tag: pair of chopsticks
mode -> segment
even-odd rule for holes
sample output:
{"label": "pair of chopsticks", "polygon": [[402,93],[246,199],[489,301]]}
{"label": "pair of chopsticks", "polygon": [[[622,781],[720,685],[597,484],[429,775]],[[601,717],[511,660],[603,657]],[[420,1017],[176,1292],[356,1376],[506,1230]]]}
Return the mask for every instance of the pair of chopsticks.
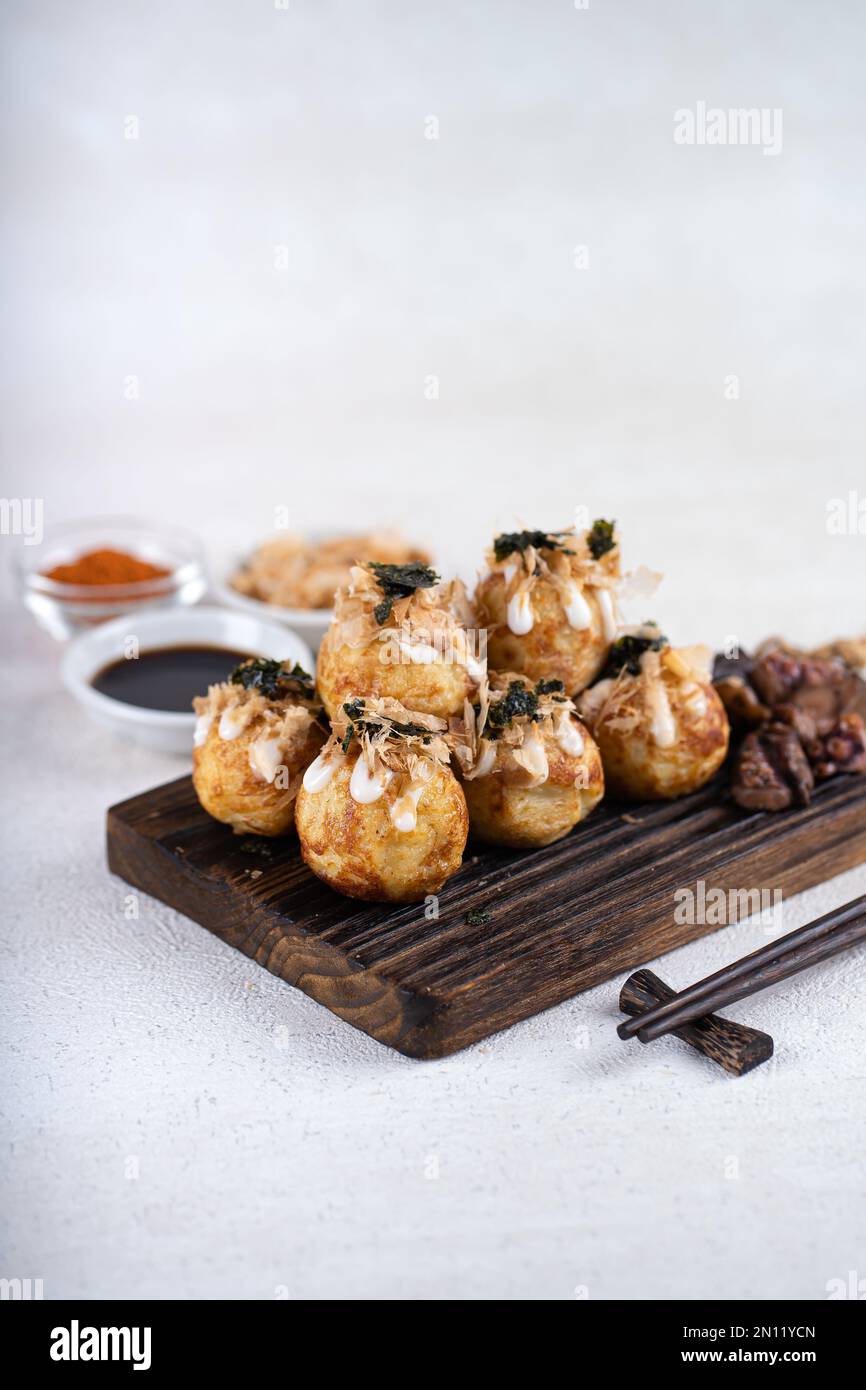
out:
{"label": "pair of chopsticks", "polygon": [[622,1040],[635,1036],[647,1043],[713,1014],[718,1010],[780,982],[866,939],[866,899],[865,895],[735,962],[685,990],[635,1014],[617,1027]]}

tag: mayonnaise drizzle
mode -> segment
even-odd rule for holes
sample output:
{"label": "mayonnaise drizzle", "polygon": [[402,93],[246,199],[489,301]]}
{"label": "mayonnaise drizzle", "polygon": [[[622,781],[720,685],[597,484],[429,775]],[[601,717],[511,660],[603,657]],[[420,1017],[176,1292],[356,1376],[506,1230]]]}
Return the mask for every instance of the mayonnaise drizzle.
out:
{"label": "mayonnaise drizzle", "polygon": [[614,684],[612,679],[606,678],[585,690],[578,698],[578,703],[581,716],[592,727],[609,696]]}
{"label": "mayonnaise drizzle", "polygon": [[363,756],[359,756],[353,770],[350,782],[350,795],[358,804],[370,804],[380,799],[393,776],[392,771],[380,765],[376,766],[372,774],[369,771],[366,760]]}
{"label": "mayonnaise drizzle", "polygon": [[206,712],[197,716],[194,729],[194,747],[200,747],[205,743],[210,729],[213,723],[214,716],[212,712]]}
{"label": "mayonnaise drizzle", "polygon": [[533,629],[534,621],[530,595],[528,589],[519,589],[509,601],[507,611],[507,621],[509,629],[516,635],[526,635]]}
{"label": "mayonnaise drizzle", "polygon": [[592,616],[591,610],[580,587],[575,581],[571,580],[564,587],[563,602],[564,608],[569,625],[576,630],[584,630],[591,626]]}
{"label": "mayonnaise drizzle", "polygon": [[584,740],[575,720],[571,716],[568,711],[563,711],[556,719],[554,730],[556,740],[560,747],[567,755],[580,756],[584,749]]}
{"label": "mayonnaise drizzle", "polygon": [[282,764],[281,740],[279,735],[268,737],[263,735],[255,740],[249,747],[249,764],[253,772],[269,784],[273,783]]}
{"label": "mayonnaise drizzle", "polygon": [[657,746],[663,748],[672,746],[676,742],[677,731],[667,691],[661,677],[647,681],[647,700],[651,715],[651,734]]}
{"label": "mayonnaise drizzle", "polygon": [[417,807],[421,796],[425,788],[425,783],[420,781],[410,782],[405,792],[395,801],[390,811],[390,817],[394,826],[399,832],[406,833],[413,831],[416,827],[417,821]]}
{"label": "mayonnaise drizzle", "polygon": [[536,786],[546,782],[549,774],[549,765],[546,751],[542,738],[534,728],[527,731],[522,745],[518,752],[522,755],[519,759],[520,765],[524,767],[535,780]]}
{"label": "mayonnaise drizzle", "polygon": [[220,738],[227,741],[237,738],[244,730],[249,720],[249,716],[244,706],[230,706],[224,710],[220,718],[218,730]]}
{"label": "mayonnaise drizzle", "polygon": [[403,652],[411,664],[431,664],[439,658],[439,654],[434,646],[422,642],[414,643],[400,639],[397,644],[401,652]]}
{"label": "mayonnaise drizzle", "polygon": [[611,592],[605,588],[598,588],[597,595],[602,620],[603,634],[606,641],[611,642],[615,639],[617,631],[617,624]]}
{"label": "mayonnaise drizzle", "polygon": [[683,693],[687,708],[692,715],[699,718],[705,715],[707,711],[707,701],[705,693],[699,685],[695,684],[686,685]]}
{"label": "mayonnaise drizzle", "polygon": [[309,793],[316,793],[324,789],[331,781],[337,769],[345,760],[341,755],[332,753],[329,757],[319,754],[305,771],[303,778],[304,789]]}
{"label": "mayonnaise drizzle", "polygon": [[486,661],[478,659],[467,650],[464,663],[468,674],[471,680],[480,683],[486,671]]}

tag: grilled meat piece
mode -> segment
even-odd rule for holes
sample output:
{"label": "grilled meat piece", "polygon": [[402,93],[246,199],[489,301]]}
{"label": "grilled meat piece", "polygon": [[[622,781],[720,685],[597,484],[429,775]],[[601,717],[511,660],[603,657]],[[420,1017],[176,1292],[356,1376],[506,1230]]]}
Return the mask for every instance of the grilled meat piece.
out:
{"label": "grilled meat piece", "polygon": [[809,803],[814,782],[813,773],[796,731],[785,723],[774,721],[746,736],[736,756],[733,773],[732,794],[736,803],[748,809],[773,811],[787,808],[794,804],[805,805]]}
{"label": "grilled meat piece", "polygon": [[778,811],[789,808],[793,803],[792,791],[771,760],[758,732],[751,732],[744,739],[737,753],[734,765],[731,788],[734,801],[743,808],[750,810]]}
{"label": "grilled meat piece", "polygon": [[737,673],[714,678],[714,685],[724,705],[732,726],[736,728],[754,728],[766,722],[771,716],[771,709],[762,703],[752,685],[742,676]]}
{"label": "grilled meat piece", "polygon": [[857,713],[849,713],[841,716],[831,730],[818,736],[806,749],[816,780],[823,780],[841,773],[849,774],[866,771],[866,729],[862,718]]}
{"label": "grilled meat piece", "polygon": [[799,658],[777,648],[760,658],[754,665],[750,674],[751,682],[761,700],[771,708],[784,701],[790,699],[793,693],[801,683],[803,664]]}

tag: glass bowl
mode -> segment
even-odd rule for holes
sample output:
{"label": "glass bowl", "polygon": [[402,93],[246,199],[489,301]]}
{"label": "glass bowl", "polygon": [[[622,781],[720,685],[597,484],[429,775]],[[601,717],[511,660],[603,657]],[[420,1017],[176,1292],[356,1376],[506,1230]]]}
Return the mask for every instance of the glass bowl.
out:
{"label": "glass bowl", "polygon": [[[24,603],[42,627],[59,640],[133,610],[163,606],[192,605],[203,596],[207,583],[201,547],[194,535],[180,528],[123,517],[111,517],[47,527],[43,541],[37,546],[21,545],[15,560],[19,589]],[[49,579],[45,572],[62,563],[68,563],[95,549],[116,549],[170,570],[165,576],[117,585],[90,585],[72,584]]]}

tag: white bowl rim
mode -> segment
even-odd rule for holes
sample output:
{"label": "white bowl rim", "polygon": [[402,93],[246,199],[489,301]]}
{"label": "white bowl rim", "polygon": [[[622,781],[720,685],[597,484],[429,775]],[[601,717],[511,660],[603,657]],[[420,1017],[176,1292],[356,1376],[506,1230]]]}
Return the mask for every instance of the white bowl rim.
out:
{"label": "white bowl rim", "polygon": [[[84,705],[128,723],[148,723],[157,728],[180,730],[191,727],[195,719],[194,712],[155,710],[117,700],[94,689],[89,681],[106,663],[98,661],[88,663],[86,676],[81,676],[75,668],[86,647],[98,648],[106,643],[98,641],[128,634],[130,614],[126,614],[80,634],[71,640],[64,652],[61,664],[61,675],[65,688]],[[215,606],[193,606],[177,609],[155,609],[140,614],[144,626],[157,622],[164,629],[174,624],[185,625],[197,618],[205,618],[205,625],[215,619],[246,621],[256,624],[273,644],[284,645],[288,639],[296,645],[297,651],[294,657],[307,670],[315,670],[314,659],[307,645],[300,636],[279,623],[265,623],[261,619]],[[164,632],[163,645],[170,645],[170,632]]]}

